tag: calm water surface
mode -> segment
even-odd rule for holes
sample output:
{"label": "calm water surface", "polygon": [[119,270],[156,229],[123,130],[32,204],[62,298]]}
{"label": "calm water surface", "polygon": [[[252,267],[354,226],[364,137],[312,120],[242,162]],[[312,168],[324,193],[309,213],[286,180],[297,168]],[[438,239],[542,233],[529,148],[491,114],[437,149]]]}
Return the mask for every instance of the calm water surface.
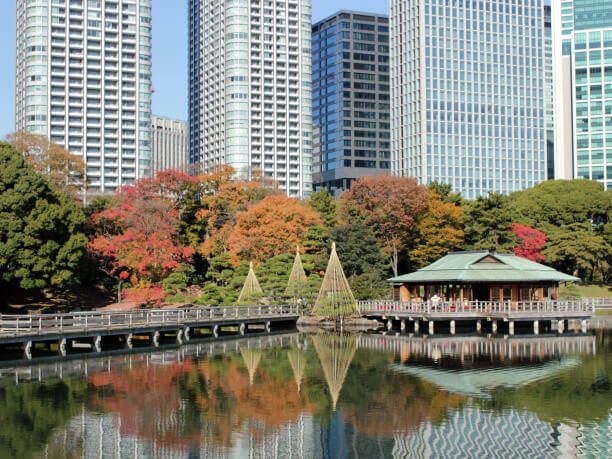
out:
{"label": "calm water surface", "polygon": [[178,348],[82,357],[62,361],[46,360],[19,367],[0,362],[0,457],[285,457],[609,457],[612,450],[612,332],[599,332],[591,334],[542,337],[517,336],[509,339],[480,336],[439,337],[313,334],[293,333],[252,337],[226,341],[205,341]]}

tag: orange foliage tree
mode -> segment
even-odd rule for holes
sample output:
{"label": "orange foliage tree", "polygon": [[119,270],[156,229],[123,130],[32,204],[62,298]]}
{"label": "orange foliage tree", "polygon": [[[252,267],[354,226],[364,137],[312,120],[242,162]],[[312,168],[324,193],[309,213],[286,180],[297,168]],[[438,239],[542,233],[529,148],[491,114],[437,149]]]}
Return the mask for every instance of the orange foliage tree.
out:
{"label": "orange foliage tree", "polygon": [[427,209],[416,220],[412,234],[411,247],[408,251],[408,256],[414,269],[416,269],[434,262],[451,251],[462,249],[464,242],[463,217],[463,210],[459,205],[444,201],[436,192],[430,192]]}
{"label": "orange foliage tree", "polygon": [[47,177],[57,190],[75,198],[77,191],[83,183],[86,165],[82,158],[71,153],[67,150],[43,136],[27,132],[16,132],[6,136],[6,140],[24,155],[25,159],[34,166],[37,171]]}
{"label": "orange foliage tree", "polygon": [[376,177],[364,177],[355,181],[350,190],[345,191],[341,196],[339,204],[340,218],[348,223],[360,221],[373,227],[385,248],[391,255],[391,263],[394,275],[398,276],[398,255],[401,249],[405,246],[406,238],[416,219],[426,210],[429,193],[426,187],[419,185],[416,179],[385,175]]}
{"label": "orange foliage tree", "polygon": [[319,214],[297,200],[282,196],[268,196],[261,201],[250,205],[245,211],[239,212],[236,216],[236,222],[230,227],[223,228],[228,236],[227,241],[230,255],[237,261],[241,259],[262,262],[271,257],[285,253],[292,252],[297,244],[301,244],[309,227],[322,224]]}

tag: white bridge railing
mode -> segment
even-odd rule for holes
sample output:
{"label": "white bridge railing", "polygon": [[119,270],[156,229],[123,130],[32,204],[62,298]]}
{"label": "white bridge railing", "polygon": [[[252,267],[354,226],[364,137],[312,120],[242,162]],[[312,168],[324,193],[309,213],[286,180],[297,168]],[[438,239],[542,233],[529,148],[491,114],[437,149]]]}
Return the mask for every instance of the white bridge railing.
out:
{"label": "white bridge railing", "polygon": [[573,313],[586,314],[594,314],[597,299],[580,299],[578,300],[555,300],[514,302],[510,301],[501,302],[481,301],[415,301],[405,302],[380,300],[358,301],[357,305],[361,314],[372,315],[413,314],[417,315],[438,314],[476,315],[499,314],[511,315],[518,314],[554,314],[569,315]]}
{"label": "white bridge railing", "polygon": [[121,311],[78,312],[65,314],[12,315],[0,314],[0,334],[7,332],[15,334],[22,333],[44,333],[82,331],[108,329],[130,329],[139,327],[185,325],[210,322],[221,322],[234,319],[237,321],[258,318],[272,318],[293,317],[300,314],[300,306],[290,305],[264,305],[260,306],[204,307],[197,307],[177,309],[144,309]]}

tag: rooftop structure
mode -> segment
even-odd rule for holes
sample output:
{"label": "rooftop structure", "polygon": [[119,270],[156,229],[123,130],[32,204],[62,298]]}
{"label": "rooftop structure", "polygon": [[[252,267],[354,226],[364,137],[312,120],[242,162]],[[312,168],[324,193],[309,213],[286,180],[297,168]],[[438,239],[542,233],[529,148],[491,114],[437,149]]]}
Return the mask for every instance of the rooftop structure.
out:
{"label": "rooftop structure", "polygon": [[454,301],[460,300],[479,301],[535,301],[558,298],[558,286],[560,282],[576,282],[578,278],[562,273],[544,265],[510,254],[499,254],[485,251],[450,253],[432,264],[412,273],[389,279],[395,290],[395,297],[397,301],[423,300],[427,301],[436,296],[443,300]]}

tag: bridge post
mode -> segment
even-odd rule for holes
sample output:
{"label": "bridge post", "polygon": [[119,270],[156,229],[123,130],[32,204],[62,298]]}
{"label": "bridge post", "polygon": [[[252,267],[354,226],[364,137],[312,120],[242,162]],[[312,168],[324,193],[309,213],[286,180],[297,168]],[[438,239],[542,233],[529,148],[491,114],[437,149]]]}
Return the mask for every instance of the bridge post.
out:
{"label": "bridge post", "polygon": [[102,349],[101,336],[96,336],[94,339],[94,346],[93,346],[96,352],[101,352]]}
{"label": "bridge post", "polygon": [[434,334],[434,321],[430,320],[428,326],[429,330],[429,334],[432,335]]}
{"label": "bridge post", "polygon": [[265,325],[266,330],[269,334],[271,330],[271,322],[269,321],[267,321]]}
{"label": "bridge post", "polygon": [[154,347],[159,347],[159,339],[160,335],[159,331],[155,331],[152,336],[153,344]]}
{"label": "bridge post", "polygon": [[393,326],[393,323],[391,318],[389,318],[387,322],[387,325],[386,326],[388,331],[392,330]]}
{"label": "bridge post", "polygon": [[557,325],[557,332],[561,334],[564,332],[564,321],[562,320],[558,320]]}
{"label": "bridge post", "polygon": [[130,333],[125,336],[126,347],[129,349],[133,349],[133,345],[132,340],[133,336],[132,333]]}
{"label": "bridge post", "polygon": [[58,350],[61,356],[66,356],[66,346],[67,342],[65,338],[61,338],[58,342]]}
{"label": "bridge post", "polygon": [[587,320],[586,319],[581,321],[581,329],[582,333],[586,333],[588,328],[587,324],[588,324]]}
{"label": "bridge post", "polygon": [[509,333],[512,337],[515,333],[515,325],[514,321],[509,321]]}
{"label": "bridge post", "polygon": [[245,335],[246,330],[246,326],[245,323],[241,323],[239,328],[240,332],[241,335]]}
{"label": "bridge post", "polygon": [[533,331],[535,335],[539,335],[539,321],[537,320],[536,319],[533,323]]}
{"label": "bridge post", "polygon": [[482,330],[482,322],[481,320],[477,320],[476,323],[476,331],[480,333]]}
{"label": "bridge post", "polygon": [[177,331],[176,336],[176,338],[177,344],[182,345],[183,343],[183,330],[179,328]]}
{"label": "bridge post", "polygon": [[219,334],[219,327],[218,325],[214,325],[212,330],[214,338],[218,338]]}
{"label": "bridge post", "polygon": [[419,332],[419,320],[417,319],[415,319],[414,324],[414,332],[417,333]]}
{"label": "bridge post", "polygon": [[402,319],[400,323],[400,328],[401,332],[405,332],[406,328],[406,323],[405,319]]}
{"label": "bridge post", "polygon": [[497,320],[492,320],[492,331],[493,333],[497,333],[498,327]]}
{"label": "bridge post", "polygon": [[190,327],[185,327],[183,331],[184,340],[187,342],[190,340]]}
{"label": "bridge post", "polygon": [[453,336],[455,334],[456,330],[456,322],[455,320],[451,320],[450,323],[450,332]]}
{"label": "bridge post", "polygon": [[32,346],[32,341],[27,341],[24,346],[24,354],[26,359],[31,360],[32,358],[32,350],[31,352]]}

